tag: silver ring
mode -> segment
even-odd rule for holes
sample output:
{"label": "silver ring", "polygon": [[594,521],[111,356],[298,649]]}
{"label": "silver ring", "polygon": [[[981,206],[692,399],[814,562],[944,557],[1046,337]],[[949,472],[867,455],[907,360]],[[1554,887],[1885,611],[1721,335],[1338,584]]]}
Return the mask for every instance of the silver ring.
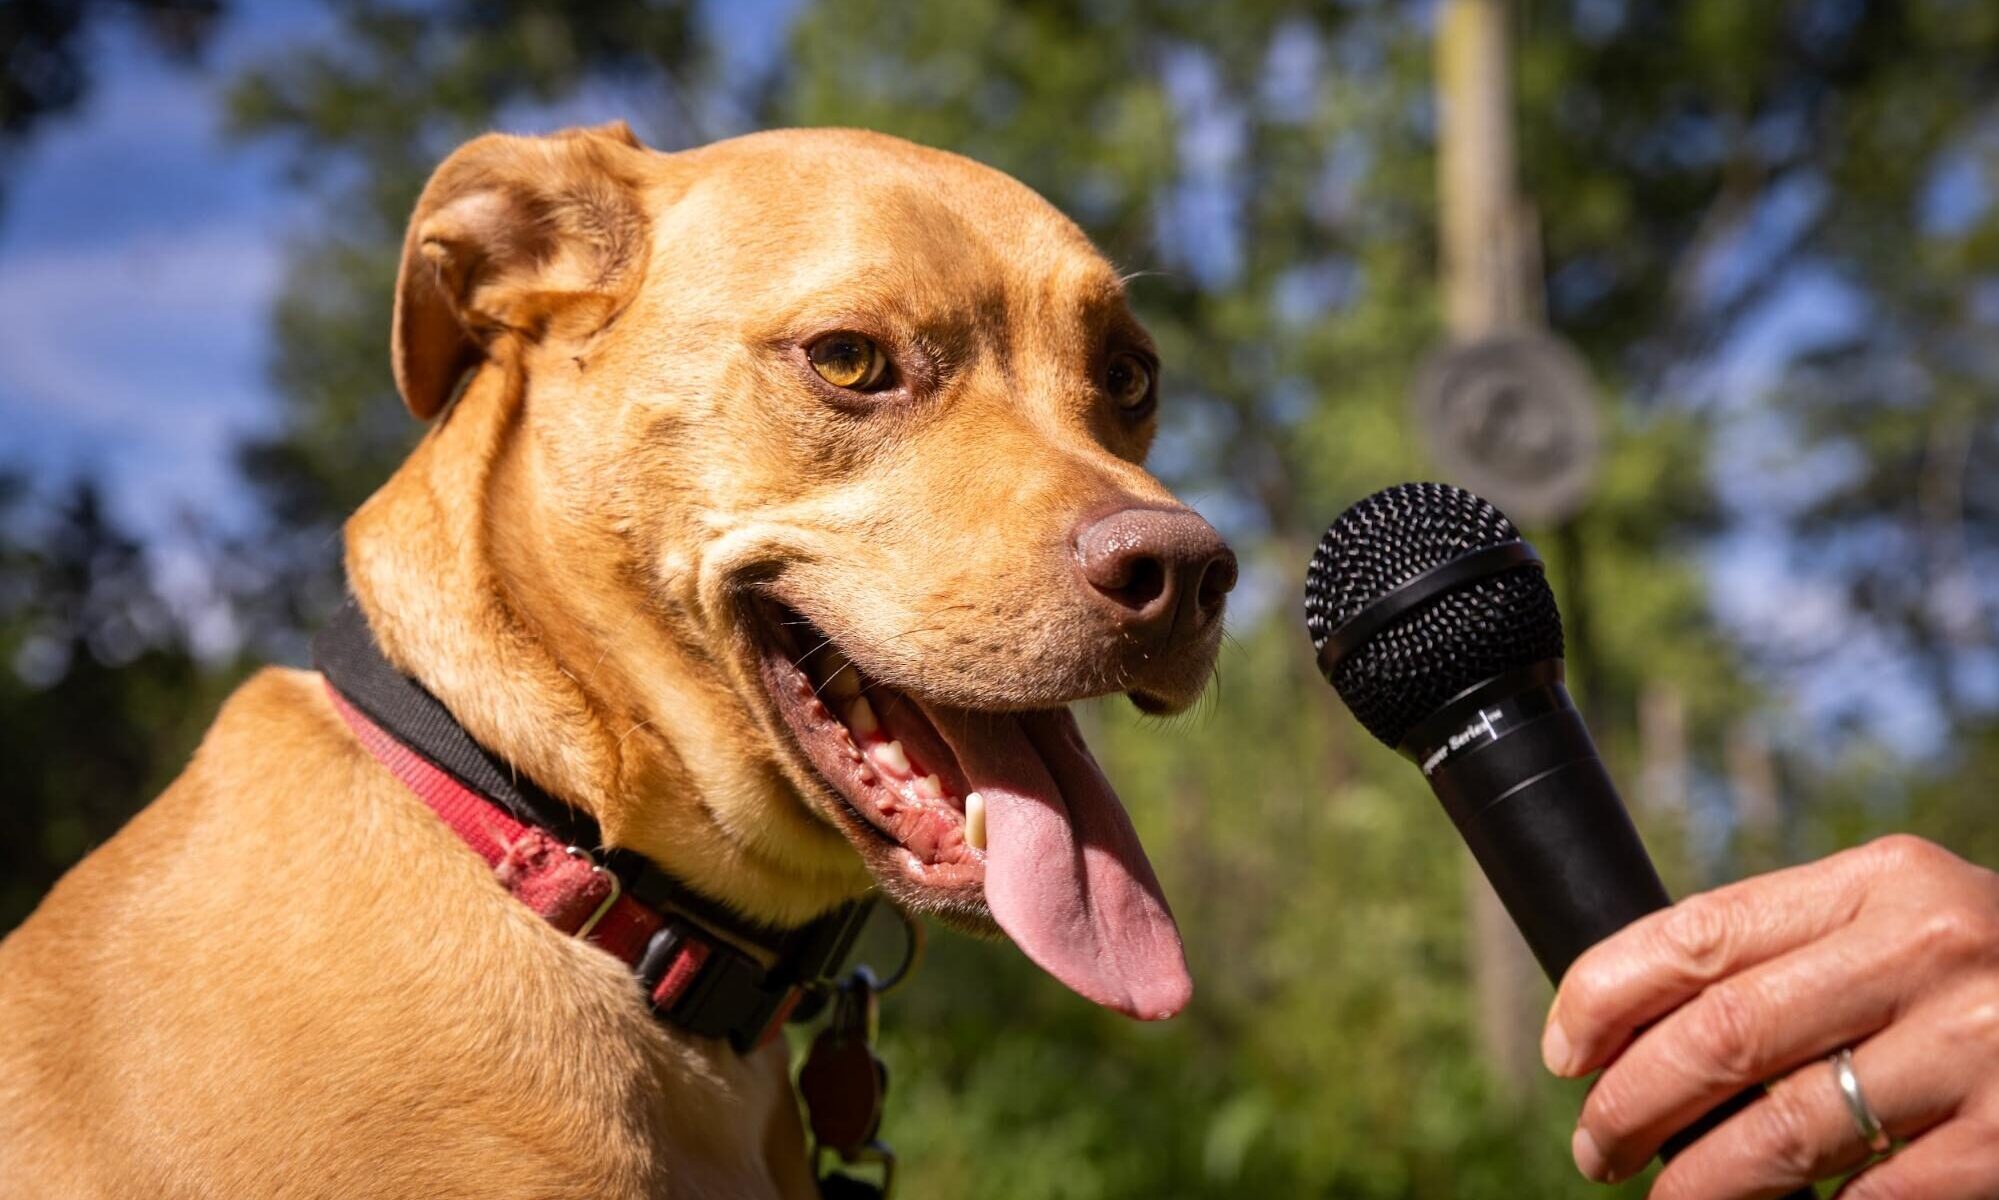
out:
{"label": "silver ring", "polygon": [[1830,1060],[1838,1086],[1863,1142],[1872,1153],[1878,1156],[1887,1153],[1892,1147],[1892,1141],[1866,1097],[1854,1068],[1853,1051],[1849,1048],[1838,1052]]}

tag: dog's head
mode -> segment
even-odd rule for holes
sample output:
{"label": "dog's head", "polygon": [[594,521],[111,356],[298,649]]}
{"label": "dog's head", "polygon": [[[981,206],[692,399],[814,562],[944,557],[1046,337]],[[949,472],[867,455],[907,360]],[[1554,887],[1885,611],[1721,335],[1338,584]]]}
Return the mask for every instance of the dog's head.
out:
{"label": "dog's head", "polygon": [[1158,365],[1151,341],[1127,308],[1120,278],[1074,225],[1013,179],[956,156],[861,131],[774,131],[669,156],[646,151],[620,126],[539,138],[486,137],[460,150],[432,178],[411,225],[398,292],[394,356],[398,386],[419,417],[436,416],[470,367],[503,381],[467,390],[462,406],[504,393],[515,410],[488,477],[493,569],[531,627],[571,642],[566,669],[625,738],[670,761],[696,794],[626,797],[620,836],[669,863],[692,810],[750,878],[731,898],[755,911],[787,880],[836,879],[848,894],[866,885],[855,860],[898,902],[980,927],[995,922],[1033,958],[1086,997],[1140,1016],[1170,1015],[1190,990],[1175,927],[1131,826],[1065,708],[1078,699],[1122,692],[1146,712],[1175,712],[1193,702],[1212,670],[1236,563],[1219,536],[1139,466],[1155,433]]}

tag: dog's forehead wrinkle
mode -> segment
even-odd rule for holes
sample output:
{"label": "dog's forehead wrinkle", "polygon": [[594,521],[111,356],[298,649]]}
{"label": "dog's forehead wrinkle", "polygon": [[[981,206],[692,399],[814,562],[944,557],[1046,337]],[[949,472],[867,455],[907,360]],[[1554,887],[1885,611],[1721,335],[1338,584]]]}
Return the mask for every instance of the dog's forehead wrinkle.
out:
{"label": "dog's forehead wrinkle", "polygon": [[748,135],[684,155],[692,181],[677,191],[662,192],[658,220],[675,231],[661,240],[661,255],[757,260],[763,281],[774,267],[790,274],[802,289],[815,277],[832,284],[843,278],[860,287],[870,267],[883,271],[897,292],[926,281],[956,287],[988,280],[1015,282],[1058,279],[1071,294],[1122,295],[1118,275],[1077,226],[1029,187],[983,164],[883,135],[844,130],[787,130]]}

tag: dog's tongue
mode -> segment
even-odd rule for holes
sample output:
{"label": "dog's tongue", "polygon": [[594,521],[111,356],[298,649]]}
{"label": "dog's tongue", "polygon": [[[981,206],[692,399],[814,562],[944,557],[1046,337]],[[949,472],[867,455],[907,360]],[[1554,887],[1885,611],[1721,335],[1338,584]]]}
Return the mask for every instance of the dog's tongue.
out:
{"label": "dog's tongue", "polygon": [[986,901],[999,925],[1032,960],[1085,998],[1140,1019],[1164,1019],[1183,1009],[1193,990],[1177,928],[1127,813],[1084,743],[1068,710],[1008,715],[932,710],[928,714],[953,750],[970,788],[983,794],[987,815]]}

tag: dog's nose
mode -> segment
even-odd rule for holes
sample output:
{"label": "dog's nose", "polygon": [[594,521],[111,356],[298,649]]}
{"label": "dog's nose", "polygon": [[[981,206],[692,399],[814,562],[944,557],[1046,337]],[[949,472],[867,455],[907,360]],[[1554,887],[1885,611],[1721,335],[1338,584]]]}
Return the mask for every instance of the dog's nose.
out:
{"label": "dog's nose", "polygon": [[1119,608],[1121,622],[1133,627],[1174,630],[1187,635],[1197,633],[1218,616],[1238,577],[1235,556],[1212,525],[1188,509],[1130,508],[1107,515],[1079,529],[1074,543],[1081,571],[1091,589]]}

